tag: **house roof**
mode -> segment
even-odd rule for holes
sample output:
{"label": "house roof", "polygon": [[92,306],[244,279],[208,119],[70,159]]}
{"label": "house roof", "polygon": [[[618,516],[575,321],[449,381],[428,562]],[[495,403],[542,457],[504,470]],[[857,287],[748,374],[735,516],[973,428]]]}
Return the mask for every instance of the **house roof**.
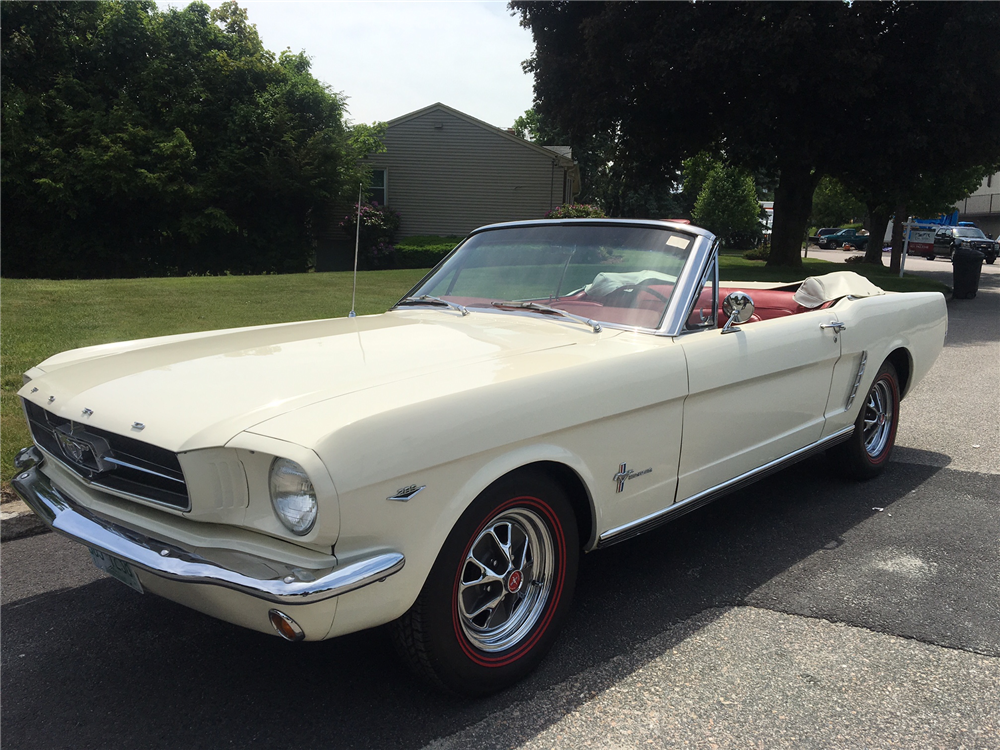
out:
{"label": "house roof", "polygon": [[567,146],[541,146],[512,134],[501,128],[491,125],[439,102],[393,119],[387,122],[387,127],[391,128],[395,125],[420,117],[436,110],[444,112],[547,157],[555,159],[559,166],[572,168],[576,166],[571,154],[571,148]]}

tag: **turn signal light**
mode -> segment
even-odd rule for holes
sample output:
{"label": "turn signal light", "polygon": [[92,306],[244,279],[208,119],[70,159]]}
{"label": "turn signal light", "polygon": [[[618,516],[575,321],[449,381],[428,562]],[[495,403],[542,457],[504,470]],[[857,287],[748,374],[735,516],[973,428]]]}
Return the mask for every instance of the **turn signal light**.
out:
{"label": "turn signal light", "polygon": [[268,614],[269,620],[272,626],[279,636],[291,642],[298,642],[305,638],[304,630],[290,617],[284,613],[275,609],[271,609]]}

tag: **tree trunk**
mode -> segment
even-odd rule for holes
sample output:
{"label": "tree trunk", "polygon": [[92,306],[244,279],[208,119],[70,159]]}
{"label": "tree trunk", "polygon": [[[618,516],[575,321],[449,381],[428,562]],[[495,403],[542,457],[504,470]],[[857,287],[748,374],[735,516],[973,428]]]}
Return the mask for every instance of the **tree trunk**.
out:
{"label": "tree trunk", "polygon": [[870,235],[865,255],[864,262],[882,266],[882,244],[891,214],[889,209],[886,205],[869,203],[867,206],[870,219]]}
{"label": "tree trunk", "polygon": [[904,226],[908,218],[906,205],[902,204],[897,206],[895,210],[894,221],[891,243],[891,252],[890,269],[897,274],[900,271],[904,236]]}
{"label": "tree trunk", "polygon": [[779,182],[775,190],[774,213],[770,250],[767,266],[783,266],[798,267],[802,265],[801,251],[812,206],[813,195],[821,175],[818,171],[814,172],[808,166],[784,164],[780,166]]}

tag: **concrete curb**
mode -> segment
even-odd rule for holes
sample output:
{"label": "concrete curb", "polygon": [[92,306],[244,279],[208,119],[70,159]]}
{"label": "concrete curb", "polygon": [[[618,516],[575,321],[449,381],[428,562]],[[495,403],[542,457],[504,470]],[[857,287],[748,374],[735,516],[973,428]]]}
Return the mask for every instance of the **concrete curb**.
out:
{"label": "concrete curb", "polygon": [[0,505],[0,543],[44,533],[50,530],[23,501],[18,500]]}

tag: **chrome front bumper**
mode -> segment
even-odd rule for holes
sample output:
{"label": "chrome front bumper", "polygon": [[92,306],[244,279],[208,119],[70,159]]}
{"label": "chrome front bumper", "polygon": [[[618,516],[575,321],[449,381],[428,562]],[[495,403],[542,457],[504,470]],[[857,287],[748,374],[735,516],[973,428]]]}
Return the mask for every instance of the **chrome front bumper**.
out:
{"label": "chrome front bumper", "polygon": [[[309,570],[242,552],[221,549],[211,556],[226,559],[224,564],[187,549],[174,542],[162,541],[96,516],[64,495],[39,470],[45,457],[35,446],[22,450],[14,461],[19,472],[11,482],[13,489],[49,527],[71,539],[119,558],[140,569],[164,578],[185,583],[214,585],[232,589],[262,600],[289,605],[306,604],[326,600],[382,580],[404,568],[404,556],[398,552],[384,552],[331,567]],[[264,578],[259,575],[262,568],[274,573]]]}

